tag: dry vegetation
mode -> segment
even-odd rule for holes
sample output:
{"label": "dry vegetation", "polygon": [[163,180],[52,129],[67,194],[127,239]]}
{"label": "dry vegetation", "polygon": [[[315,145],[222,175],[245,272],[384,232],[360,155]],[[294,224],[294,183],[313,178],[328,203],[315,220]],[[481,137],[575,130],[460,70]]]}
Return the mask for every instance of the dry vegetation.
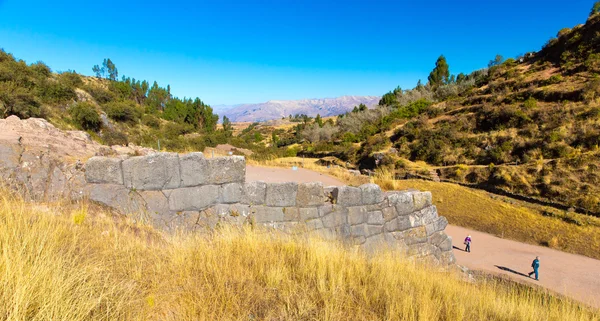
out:
{"label": "dry vegetation", "polygon": [[535,289],[488,280],[475,284],[465,282],[454,276],[403,261],[389,252],[383,252],[370,258],[341,246],[316,240],[281,236],[249,230],[236,231],[223,229],[210,236],[187,235],[167,236],[143,226],[115,220],[84,204],[80,206],[47,207],[32,205],[2,193],[0,199],[0,244],[3,253],[0,260],[0,315],[7,320],[442,320],[600,320],[596,313],[569,300],[556,298]]}
{"label": "dry vegetation", "polygon": [[373,181],[388,190],[400,190],[412,188],[432,192],[434,204],[438,207],[439,213],[447,218],[450,224],[461,226],[493,234],[497,236],[527,243],[546,246],[567,252],[584,255],[593,258],[600,259],[600,218],[573,213],[566,213],[561,211],[532,204],[449,183],[444,183],[421,180],[396,180],[389,176],[381,173]]}

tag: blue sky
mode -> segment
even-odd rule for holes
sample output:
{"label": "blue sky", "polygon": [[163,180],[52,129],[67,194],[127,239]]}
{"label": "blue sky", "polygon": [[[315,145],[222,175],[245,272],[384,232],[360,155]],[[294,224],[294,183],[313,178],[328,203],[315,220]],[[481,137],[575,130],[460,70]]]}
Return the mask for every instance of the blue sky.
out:
{"label": "blue sky", "polygon": [[569,1],[375,1],[290,1],[286,0],[264,1],[50,1],[0,0],[0,47],[29,63],[42,60],[56,71],[72,69],[91,76],[91,67],[107,57],[112,59],[120,73],[138,79],[156,80],[162,85],[170,84],[174,95],[181,97],[198,97],[211,105],[261,102],[273,99],[293,99],[335,97],[345,95],[381,95],[399,85],[405,88],[413,88],[419,78],[425,81],[439,54],[445,54],[452,73],[467,72],[484,67],[497,53],[509,58],[530,51],[536,51],[562,28],[584,23],[594,1],[573,0]]}

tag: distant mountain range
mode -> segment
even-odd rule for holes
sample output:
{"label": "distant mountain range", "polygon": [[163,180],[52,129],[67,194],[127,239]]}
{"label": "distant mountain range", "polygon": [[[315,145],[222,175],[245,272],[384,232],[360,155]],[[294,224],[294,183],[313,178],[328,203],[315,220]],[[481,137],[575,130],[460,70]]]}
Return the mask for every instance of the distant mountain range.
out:
{"label": "distant mountain range", "polygon": [[371,108],[377,105],[381,97],[377,96],[343,96],[336,98],[308,99],[296,100],[272,100],[264,103],[231,105],[218,105],[212,106],[215,111],[220,117],[226,116],[233,122],[256,122],[272,120],[297,114],[305,114],[311,116],[315,116],[319,113],[322,117],[339,115],[347,112],[362,103]]}

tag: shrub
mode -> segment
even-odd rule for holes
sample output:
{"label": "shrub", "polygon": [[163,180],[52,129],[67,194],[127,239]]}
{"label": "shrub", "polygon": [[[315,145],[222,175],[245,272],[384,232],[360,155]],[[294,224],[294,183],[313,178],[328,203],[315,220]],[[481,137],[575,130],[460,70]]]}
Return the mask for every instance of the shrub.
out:
{"label": "shrub", "polygon": [[60,82],[50,79],[43,79],[37,88],[38,90],[38,95],[44,102],[51,103],[58,103],[70,101],[75,99],[76,95],[75,91],[71,88]]}
{"label": "shrub", "polygon": [[155,116],[146,114],[142,118],[142,123],[145,125],[154,129],[159,129],[160,127],[160,120],[156,117]]}
{"label": "shrub", "polygon": [[561,75],[554,75],[552,76],[543,83],[546,85],[557,84],[561,82],[563,80]]}
{"label": "shrub", "polygon": [[0,82],[0,117],[3,118],[13,115],[15,115],[22,119],[32,117],[40,116],[41,110],[39,102],[36,100],[34,95],[26,88],[22,87],[11,81],[7,82]]}
{"label": "shrub", "polygon": [[186,134],[192,132],[195,128],[191,125],[187,124],[183,124],[172,122],[168,122],[164,127],[164,133],[167,138],[169,138],[173,139],[178,137],[178,136]]}
{"label": "shrub", "polygon": [[30,68],[37,77],[42,78],[47,78],[51,76],[51,70],[46,64],[41,61],[36,62],[30,65]]}
{"label": "shrub", "polygon": [[527,109],[533,109],[537,107],[537,102],[533,97],[529,97],[523,104],[523,107]]}
{"label": "shrub", "polygon": [[134,122],[140,119],[142,112],[135,106],[133,102],[129,101],[125,102],[111,102],[104,105],[104,109],[109,117],[115,121],[124,122]]}
{"label": "shrub", "polygon": [[101,127],[101,120],[99,115],[94,106],[89,103],[85,102],[80,102],[72,105],[69,109],[69,113],[74,123],[80,128],[86,130],[98,131]]}
{"label": "shrub", "polygon": [[65,71],[67,72],[63,72],[59,73],[58,78],[59,82],[71,88],[77,88],[83,85],[83,82],[80,76],[80,75],[73,71]]}
{"label": "shrub", "polygon": [[85,89],[96,101],[96,102],[100,104],[104,104],[110,101],[115,100],[115,96],[109,91],[97,86],[86,86]]}

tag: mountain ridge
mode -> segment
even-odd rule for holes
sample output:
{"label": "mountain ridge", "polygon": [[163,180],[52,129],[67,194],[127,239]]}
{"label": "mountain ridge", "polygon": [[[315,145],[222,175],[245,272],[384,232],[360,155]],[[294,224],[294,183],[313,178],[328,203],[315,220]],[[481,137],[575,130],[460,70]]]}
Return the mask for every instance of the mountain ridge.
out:
{"label": "mountain ridge", "polygon": [[363,104],[370,108],[376,106],[380,100],[380,96],[365,96],[347,95],[333,98],[310,98],[294,100],[271,100],[261,103],[255,103],[228,105],[214,105],[215,111],[222,115],[227,117],[233,122],[256,121],[266,121],[286,117],[290,115],[303,114],[313,117],[318,114],[324,117],[340,115],[352,110],[356,106]]}

